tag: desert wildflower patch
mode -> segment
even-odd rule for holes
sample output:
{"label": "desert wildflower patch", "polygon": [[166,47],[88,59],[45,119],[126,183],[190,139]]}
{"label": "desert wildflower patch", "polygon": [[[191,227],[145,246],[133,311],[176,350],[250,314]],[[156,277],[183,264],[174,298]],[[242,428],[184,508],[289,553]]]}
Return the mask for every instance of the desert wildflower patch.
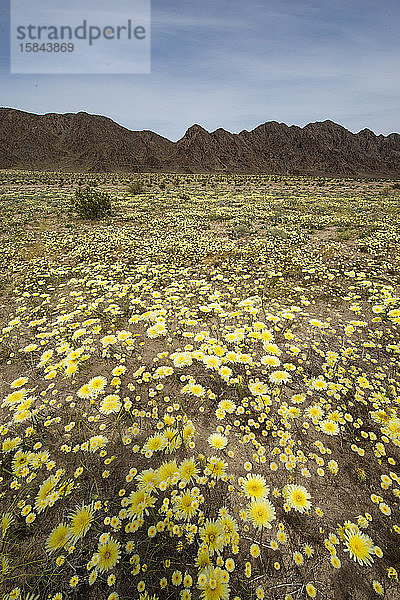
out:
{"label": "desert wildflower patch", "polygon": [[[140,194],[126,194],[129,176],[65,174],[61,187],[58,174],[3,172],[0,177],[2,200],[0,315],[1,406],[0,591],[4,600],[128,599],[239,600],[262,598],[281,600],[399,597],[399,513],[400,380],[399,199],[379,196],[384,181],[328,180],[270,176],[142,175]],[[94,222],[68,214],[67,207],[75,185],[94,182],[113,198],[113,213]]]}

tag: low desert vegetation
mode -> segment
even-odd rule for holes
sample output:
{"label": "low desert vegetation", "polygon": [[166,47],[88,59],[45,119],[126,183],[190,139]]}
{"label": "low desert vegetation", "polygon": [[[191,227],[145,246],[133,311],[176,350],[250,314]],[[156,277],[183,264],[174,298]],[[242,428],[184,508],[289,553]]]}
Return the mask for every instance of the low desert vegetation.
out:
{"label": "low desert vegetation", "polygon": [[[4,600],[256,600],[362,600],[399,598],[400,543],[400,424],[399,327],[400,197],[381,193],[394,182],[282,176],[63,174],[2,171],[0,175],[1,212],[0,281],[0,461],[0,597]],[[71,198],[79,185],[82,210],[70,211]],[[112,211],[83,208],[112,198]],[[126,189],[140,183],[140,194]]]}
{"label": "low desert vegetation", "polygon": [[76,212],[78,216],[89,219],[94,219],[103,217],[107,215],[111,212],[111,200],[110,196],[107,192],[96,189],[97,188],[90,184],[84,187],[76,189],[72,198],[72,210]]}
{"label": "low desert vegetation", "polygon": [[144,186],[142,182],[138,180],[136,180],[129,184],[126,189],[129,194],[134,195],[138,195],[143,193],[144,191]]}

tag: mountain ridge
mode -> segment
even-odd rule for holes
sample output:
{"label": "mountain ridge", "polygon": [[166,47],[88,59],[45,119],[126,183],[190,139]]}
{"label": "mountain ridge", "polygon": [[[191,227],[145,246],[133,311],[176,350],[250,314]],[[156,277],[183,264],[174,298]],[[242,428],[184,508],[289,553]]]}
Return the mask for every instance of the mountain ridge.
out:
{"label": "mountain ridge", "polygon": [[188,128],[184,135],[175,142],[149,130],[132,131],[103,115],[92,115],[83,111],[76,113],[48,113],[41,115],[4,107],[0,109],[0,169],[12,168],[46,170],[106,172],[120,171],[141,172],[149,171],[172,172],[264,173],[325,176],[400,177],[400,134],[378,135],[366,127],[355,134],[331,120],[309,123],[303,127],[270,121],[260,124],[253,129],[232,133],[220,127],[210,132],[197,123]]}

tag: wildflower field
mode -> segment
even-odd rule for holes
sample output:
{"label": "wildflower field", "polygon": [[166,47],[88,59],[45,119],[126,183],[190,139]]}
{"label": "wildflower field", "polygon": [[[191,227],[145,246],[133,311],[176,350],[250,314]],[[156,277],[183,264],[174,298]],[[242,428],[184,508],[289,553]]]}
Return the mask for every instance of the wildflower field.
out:
{"label": "wildflower field", "polygon": [[[2,171],[0,175],[0,388],[0,597],[4,600],[169,600],[297,600],[311,598],[331,600],[399,599],[400,595],[400,455],[400,205],[399,182],[274,176],[247,176],[140,174],[138,193],[128,192],[135,176],[115,174],[67,174]],[[84,219],[71,212],[70,201],[77,186],[88,183],[110,194],[113,210],[102,219]]]}

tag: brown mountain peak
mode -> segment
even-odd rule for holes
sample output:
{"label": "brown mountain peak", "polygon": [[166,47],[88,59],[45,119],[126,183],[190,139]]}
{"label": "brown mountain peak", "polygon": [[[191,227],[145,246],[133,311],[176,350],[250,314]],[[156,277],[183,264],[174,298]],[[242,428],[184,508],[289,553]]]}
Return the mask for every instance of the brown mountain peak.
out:
{"label": "brown mountain peak", "polygon": [[219,128],[211,133],[197,123],[189,127],[183,137],[175,143],[151,131],[130,131],[107,117],[86,112],[38,115],[10,108],[0,108],[0,168],[24,168],[84,171],[139,171],[273,173],[319,175],[393,177],[400,177],[400,134],[393,133],[388,136],[376,135],[366,128],[356,135],[331,120],[312,123],[302,127],[269,120],[250,131],[242,130],[238,135]]}

